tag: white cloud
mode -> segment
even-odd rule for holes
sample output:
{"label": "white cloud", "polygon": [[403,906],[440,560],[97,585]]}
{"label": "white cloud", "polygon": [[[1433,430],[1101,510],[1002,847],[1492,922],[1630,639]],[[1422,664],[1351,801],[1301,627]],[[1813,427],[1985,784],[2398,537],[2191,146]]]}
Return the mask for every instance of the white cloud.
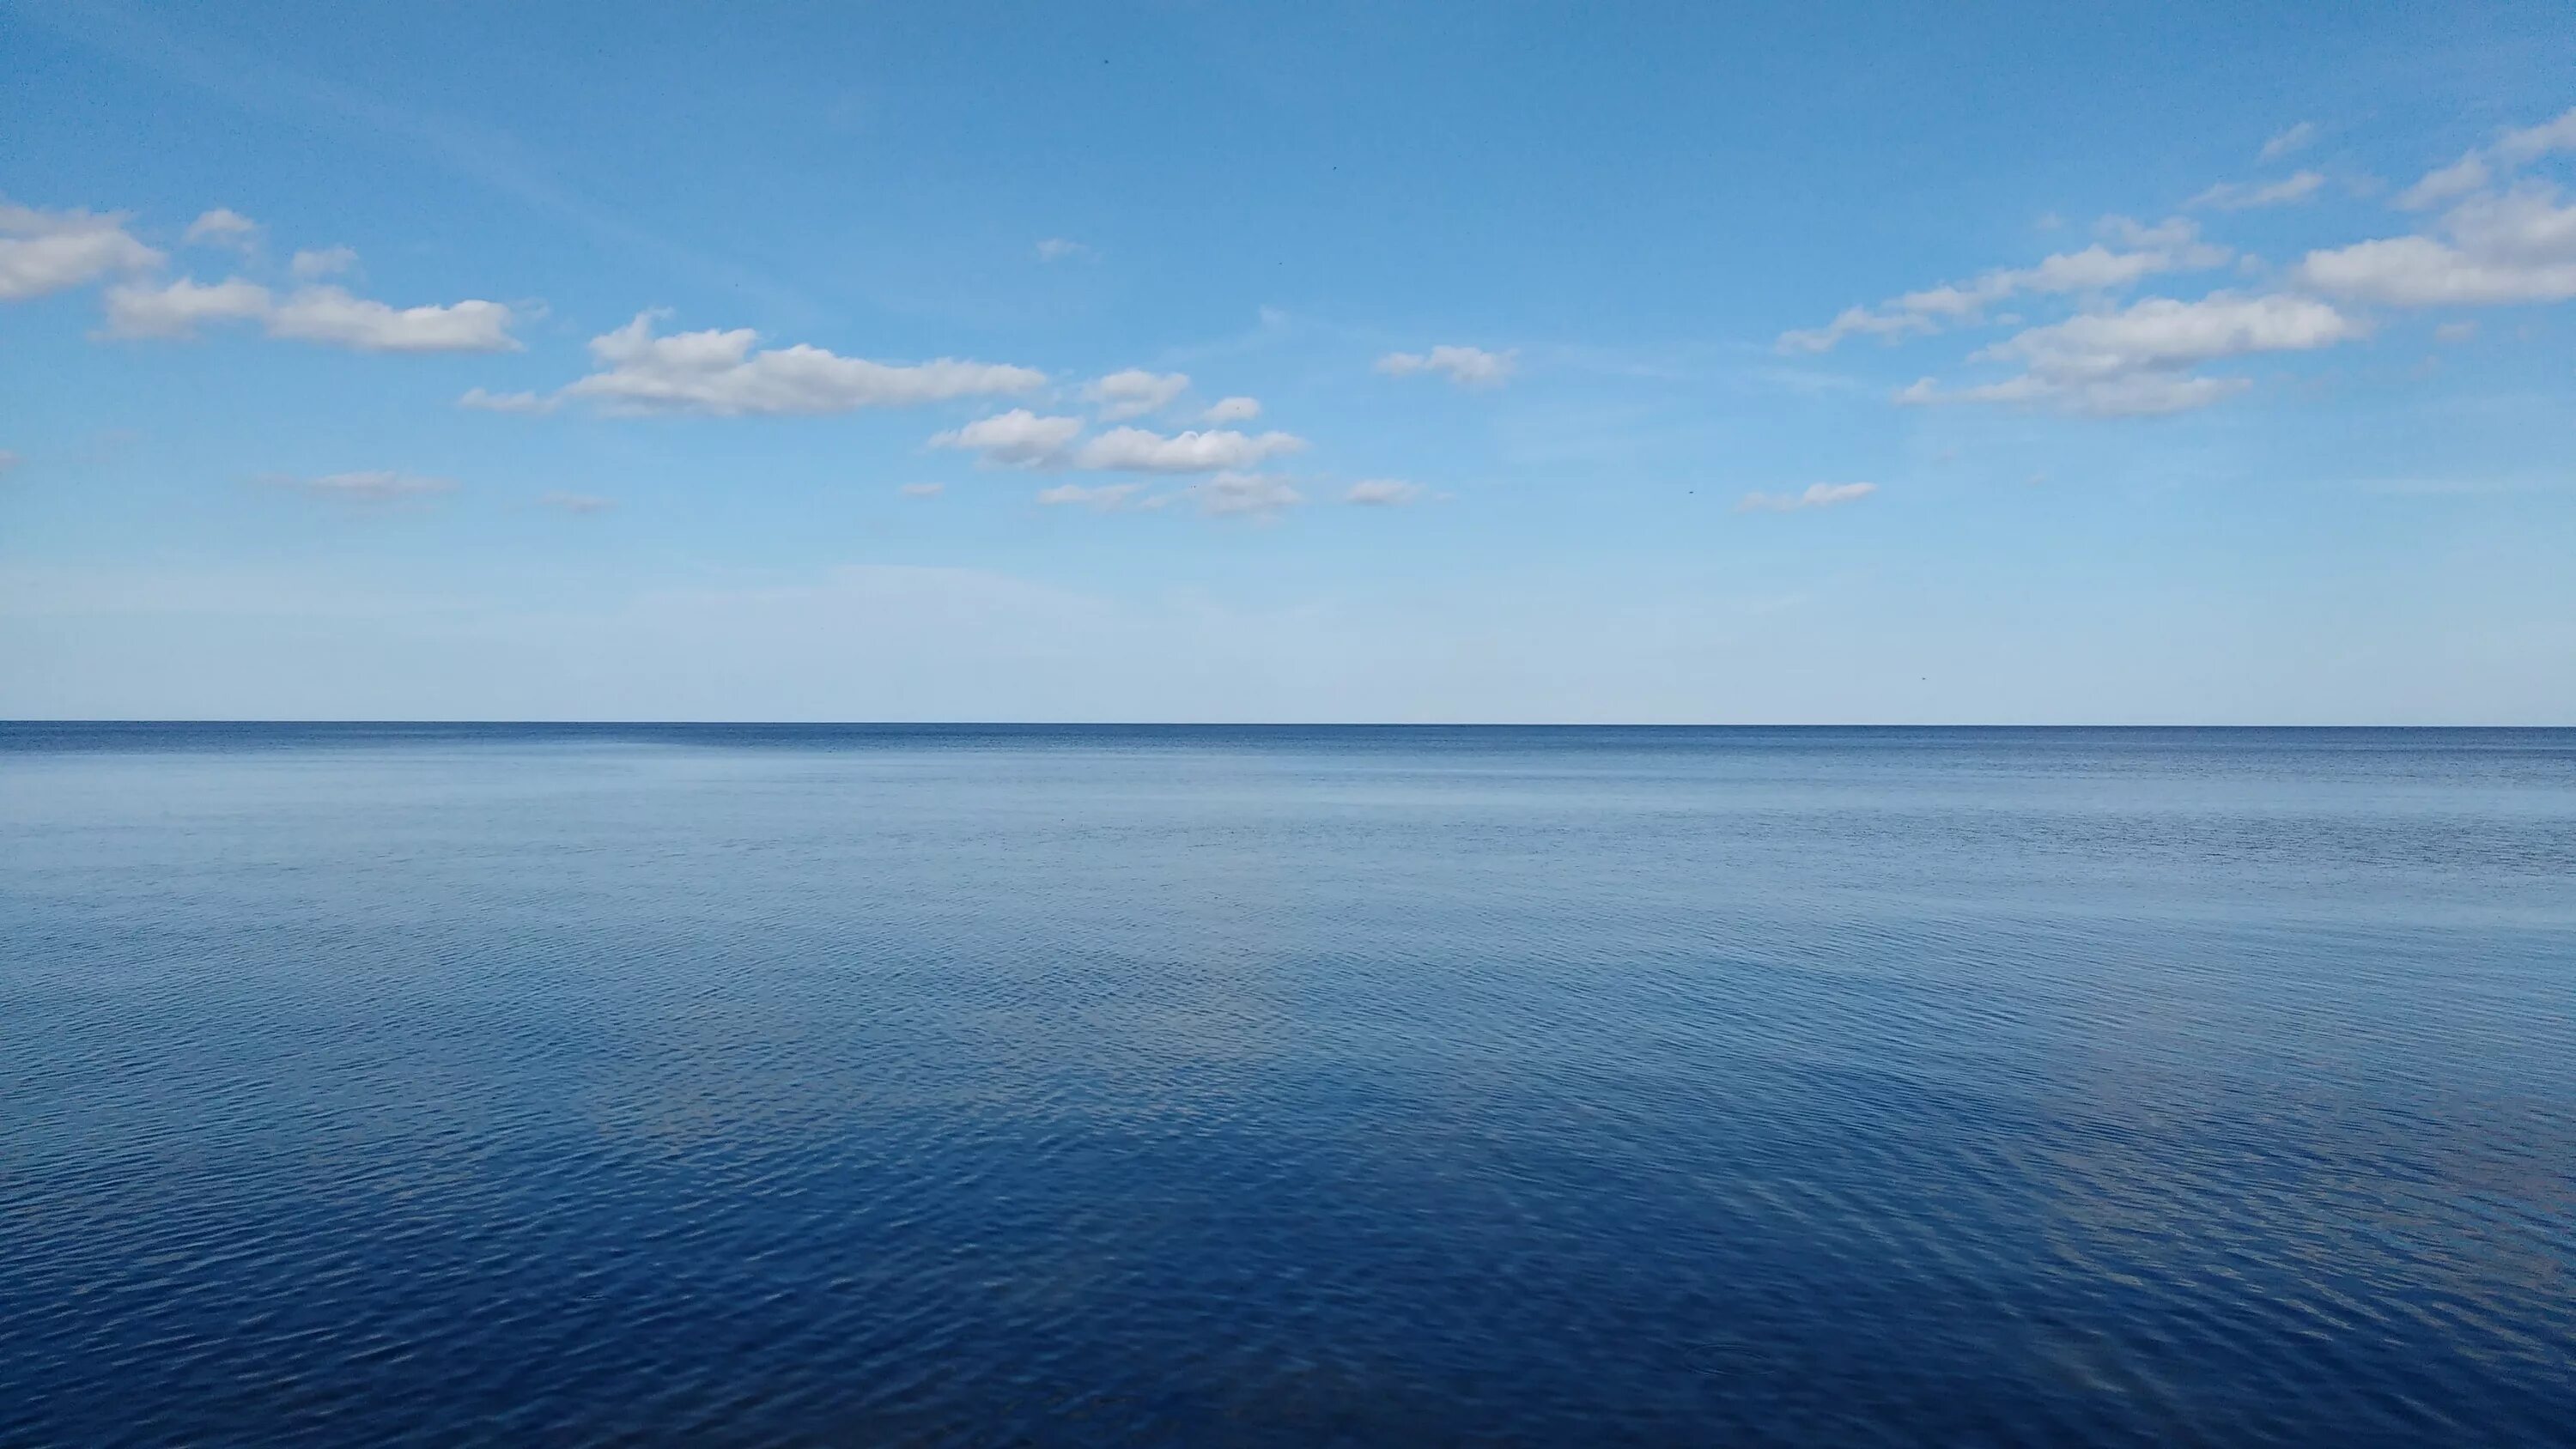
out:
{"label": "white cloud", "polygon": [[262,319],[268,315],[274,302],[266,288],[237,277],[209,285],[184,277],[161,286],[131,283],[111,287],[106,294],[107,336],[124,338],[158,337],[177,338],[193,337],[198,327],[206,323]]}
{"label": "white cloud", "polygon": [[940,496],[944,493],[946,485],[941,483],[911,483],[902,485],[900,491],[904,497],[927,499]]}
{"label": "white cloud", "polygon": [[1771,494],[1757,491],[1747,493],[1737,504],[1737,512],[1789,512],[1838,506],[1865,498],[1879,491],[1874,483],[1857,482],[1842,484],[1815,483],[1798,493]]}
{"label": "white cloud", "polygon": [[2553,119],[2532,127],[2506,131],[2494,148],[2502,160],[2520,166],[2557,151],[2576,151],[2576,106]]}
{"label": "white cloud", "polygon": [[556,410],[557,400],[531,392],[496,394],[476,386],[458,398],[458,406],[470,409],[513,414],[545,414]]}
{"label": "white cloud", "polygon": [[567,492],[551,492],[538,499],[539,505],[575,516],[595,516],[610,511],[616,506],[614,500],[605,497]]}
{"label": "white cloud", "polygon": [[2206,406],[2250,385],[2245,379],[2193,376],[2186,369],[2207,361],[2263,353],[2312,350],[2367,336],[2369,325],[2313,298],[2279,294],[2251,296],[2220,292],[2194,302],[2149,298],[2120,311],[2088,314],[2028,330],[1974,354],[1978,360],[2019,361],[2026,371],[2000,382],[1944,391],[1928,377],[1897,392],[1896,402],[1915,405],[1958,403],[2042,403],[2091,416],[2134,416],[2170,413]]}
{"label": "white cloud", "polygon": [[338,287],[306,287],[278,300],[264,287],[237,277],[209,285],[185,277],[164,285],[120,284],[107,292],[108,335],[116,337],[192,337],[203,324],[255,320],[273,338],[308,341],[372,352],[508,351],[520,346],[507,332],[514,316],[506,305],[473,299],[450,305],[396,309],[381,302],[354,297]]}
{"label": "white cloud", "polygon": [[2454,344],[2468,341],[2477,334],[2477,322],[2464,320],[2441,324],[2435,328],[2434,337],[2438,342]]}
{"label": "white cloud", "polygon": [[1040,491],[1035,500],[1044,506],[1082,506],[1101,512],[1140,511],[1161,507],[1166,500],[1160,497],[1139,497],[1148,485],[1136,482],[1087,486],[1073,483],[1060,484]]}
{"label": "white cloud", "polygon": [[622,328],[592,339],[588,347],[601,370],[566,386],[561,395],[594,399],[611,411],[625,413],[683,412],[723,416],[833,413],[874,406],[900,406],[972,396],[1024,392],[1045,383],[1045,374],[1028,368],[943,359],[910,366],[843,357],[810,345],[754,351],[758,335],[753,329],[712,330],[655,337],[652,332],[653,313],[647,311]]}
{"label": "white cloud", "polygon": [[1255,435],[1229,430],[1186,431],[1168,436],[1133,427],[1121,427],[1092,438],[1072,455],[1072,466],[1085,470],[1169,473],[1189,473],[1249,469],[1268,459],[1298,452],[1307,446],[1304,439],[1278,431]]}
{"label": "white cloud", "polygon": [[2553,188],[2527,184],[2505,195],[2474,197],[2453,208],[2440,222],[2448,241],[2422,235],[2374,240],[2338,249],[2311,252],[2295,269],[2300,283],[2320,291],[2393,306],[2490,305],[2564,300],[2576,296],[2576,206],[2558,206]]}
{"label": "white cloud", "polygon": [[1092,248],[1082,243],[1061,237],[1044,238],[1035,244],[1036,256],[1043,262],[1052,262],[1068,259],[1095,259],[1098,253]]}
{"label": "white cloud", "polygon": [[1016,409],[933,436],[930,446],[977,452],[985,463],[998,466],[1037,467],[1061,463],[1064,451],[1084,426],[1078,418],[1039,416],[1025,409]]}
{"label": "white cloud", "polygon": [[218,208],[203,213],[192,222],[183,234],[183,243],[196,246],[221,245],[248,252],[255,248],[262,232],[260,225],[249,218],[227,208]]}
{"label": "white cloud", "polygon": [[1246,422],[1259,418],[1262,410],[1261,404],[1254,398],[1247,396],[1230,396],[1219,400],[1202,413],[1201,421],[1212,424],[1222,424]]}
{"label": "white cloud", "polygon": [[1467,387],[1494,387],[1506,382],[1517,370],[1517,350],[1493,352],[1470,346],[1436,345],[1426,353],[1391,353],[1381,357],[1375,365],[1378,372],[1399,377],[1435,371],[1447,375],[1455,385]]}
{"label": "white cloud", "polygon": [[147,270],[160,264],[164,256],[125,232],[123,216],[74,211],[49,211],[0,201],[0,301],[23,300],[78,286],[113,273]]}
{"label": "white cloud", "polygon": [[2290,177],[2269,184],[2221,183],[2211,186],[2185,204],[2189,207],[2228,210],[2245,210],[2299,202],[2310,198],[2324,185],[2325,177],[2317,171],[2301,171]]}
{"label": "white cloud", "polygon": [[1104,419],[1116,421],[1138,417],[1164,408],[1188,388],[1191,379],[1183,373],[1157,374],[1140,369],[1127,369],[1099,378],[1084,388],[1083,397],[1094,404]]}
{"label": "white cloud", "polygon": [[2277,160],[2307,148],[2316,138],[2319,129],[2310,121],[2300,121],[2267,139],[2261,148],[2258,159],[2264,162]]}
{"label": "white cloud", "polygon": [[2490,179],[2490,172],[2484,160],[2473,151],[2458,161],[2429,173],[2395,198],[2395,204],[2403,209],[2422,210],[2443,204],[2484,187]]}
{"label": "white cloud", "polygon": [[317,497],[364,503],[388,503],[439,495],[453,490],[455,485],[449,480],[386,470],[337,473],[313,478],[274,476],[260,481],[292,489]]}
{"label": "white cloud", "polygon": [[400,353],[520,351],[521,346],[507,331],[515,318],[506,304],[479,300],[398,309],[376,300],[356,297],[336,285],[301,288],[277,303],[264,322],[271,337],[314,342],[368,352]]}
{"label": "white cloud", "polygon": [[1304,502],[1303,495],[1287,482],[1274,476],[1226,471],[1191,486],[1185,491],[1196,501],[1202,513],[1214,517],[1249,517],[1263,520]]}
{"label": "white cloud", "polygon": [[2576,151],[2576,106],[2556,117],[2531,127],[2505,130],[2491,147],[2470,150],[2455,162],[2427,174],[2395,199],[2400,208],[2422,211],[2447,204],[2475,192],[2516,169],[2558,151]]}
{"label": "white cloud", "polygon": [[1376,479],[1357,482],[1344,494],[1344,502],[1355,505],[1387,507],[1407,505],[1420,499],[1424,491],[1420,484],[1392,479]]}
{"label": "white cloud", "polygon": [[1776,345],[1786,353],[1822,353],[1852,336],[1871,335],[1889,339],[1928,333],[1981,320],[1988,307],[2014,295],[2101,292],[2126,287],[2151,274],[2219,267],[2234,259],[2231,249],[2200,241],[2195,222],[2178,217],[2150,227],[2122,217],[2108,217],[2099,227],[2119,248],[2098,243],[2078,251],[2053,255],[2030,267],[1991,270],[1966,283],[1945,284],[1901,295],[1874,308],[1850,307],[1822,328],[1784,333]]}
{"label": "white cloud", "polygon": [[359,254],[347,245],[328,248],[300,250],[294,253],[290,265],[293,275],[300,279],[312,280],[347,272],[356,266]]}

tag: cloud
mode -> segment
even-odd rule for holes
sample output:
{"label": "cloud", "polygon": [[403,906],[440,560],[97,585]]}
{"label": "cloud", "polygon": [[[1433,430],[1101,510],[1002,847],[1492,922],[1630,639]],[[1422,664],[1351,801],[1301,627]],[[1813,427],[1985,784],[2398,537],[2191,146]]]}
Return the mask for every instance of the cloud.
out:
{"label": "cloud", "polygon": [[901,486],[900,491],[904,497],[925,499],[939,497],[944,493],[946,485],[942,483],[909,483]]}
{"label": "cloud", "polygon": [[1878,491],[1876,484],[1865,482],[1841,484],[1816,483],[1797,493],[1772,494],[1757,491],[1746,493],[1736,506],[1737,512],[1790,512],[1839,506],[1868,497]]}
{"label": "cloud", "polygon": [[314,342],[368,352],[401,353],[518,351],[521,345],[507,331],[515,318],[505,304],[480,300],[397,309],[379,301],[356,297],[337,286],[313,286],[297,290],[278,303],[264,323],[271,337]]}
{"label": "cloud", "polygon": [[1344,496],[1344,501],[1353,505],[1387,507],[1408,505],[1419,500],[1425,491],[1419,484],[1393,479],[1362,480],[1352,485]]}
{"label": "cloud", "polygon": [[2429,209],[2483,188],[2490,179],[2490,171],[2483,159],[2473,151],[2458,161],[2429,173],[2395,198],[2395,204],[2402,209],[2417,210]]}
{"label": "cloud", "polygon": [[1164,408],[1188,388],[1191,379],[1183,373],[1157,374],[1140,369],[1126,369],[1100,378],[1085,387],[1082,393],[1085,399],[1095,404],[1104,419],[1115,421],[1138,417]]}
{"label": "cloud", "polygon": [[1229,396],[1214,403],[1201,414],[1201,421],[1212,424],[1221,424],[1245,422],[1257,419],[1262,411],[1261,404],[1254,398],[1247,396]]}
{"label": "cloud", "polygon": [[595,516],[611,510],[616,506],[614,500],[600,496],[563,492],[551,492],[538,499],[539,504],[574,516]]}
{"label": "cloud", "polygon": [[1896,393],[1898,403],[1917,405],[1956,403],[2043,403],[2091,416],[2134,416],[2172,413],[2208,405],[2250,385],[2243,379],[2195,377],[2186,370],[2201,363],[2251,354],[2309,350],[2359,339],[2369,334],[2368,324],[2314,298],[2281,294],[2250,296],[2221,292],[2193,302],[2153,297],[2119,311],[2087,314],[2025,331],[1976,353],[1975,359],[2020,362],[2026,371],[2001,382],[1945,391],[1926,378]]}
{"label": "cloud", "polygon": [[1140,511],[1162,507],[1166,499],[1159,497],[1139,497],[1148,486],[1137,481],[1089,486],[1067,482],[1042,490],[1036,496],[1036,502],[1046,506],[1083,506],[1101,512]]}
{"label": "cloud", "polygon": [[2553,188],[2527,184],[2503,195],[2473,197],[2450,210],[2439,225],[2449,240],[2420,235],[2369,241],[2338,249],[2313,251],[2294,270],[2299,283],[2318,291],[2391,306],[2490,305],[2552,301],[2576,297],[2576,206],[2558,206]]}
{"label": "cloud", "polygon": [[1307,446],[1304,439],[1277,430],[1255,436],[1229,430],[1186,431],[1168,436],[1124,426],[1092,438],[1072,455],[1071,465],[1084,470],[1171,473],[1191,473],[1249,469],[1268,459],[1301,451]]}
{"label": "cloud", "polygon": [[199,326],[206,323],[262,319],[268,315],[274,302],[266,288],[237,277],[213,284],[200,284],[186,276],[162,286],[131,283],[110,288],[106,294],[107,335],[120,338],[193,338]]}
{"label": "cloud", "polygon": [[390,503],[424,498],[452,491],[455,485],[450,480],[385,470],[340,473],[311,478],[272,476],[259,480],[272,485],[292,489],[316,497],[363,503]]}
{"label": "cloud", "polygon": [[2317,171],[2301,171],[2288,178],[2267,184],[2218,183],[2208,188],[2185,204],[2194,209],[2246,210],[2298,202],[2311,198],[2324,184],[2325,176]]}
{"label": "cloud", "polygon": [[256,222],[230,209],[218,208],[203,213],[193,221],[183,234],[183,243],[190,245],[222,245],[246,252],[256,246],[262,229]]}
{"label": "cloud", "polygon": [[600,370],[565,387],[560,395],[593,399],[609,411],[628,414],[693,413],[720,416],[822,414],[879,406],[902,406],[971,396],[1025,392],[1045,383],[1045,374],[1029,368],[944,359],[913,365],[897,365],[844,357],[810,345],[755,351],[758,334],[750,328],[653,336],[654,313],[645,312],[623,327],[593,339],[588,346]]}
{"label": "cloud", "polygon": [[1438,371],[1448,376],[1453,383],[1465,387],[1495,387],[1507,381],[1517,370],[1517,351],[1492,352],[1471,346],[1439,345],[1422,354],[1395,352],[1381,357],[1374,366],[1378,372],[1396,377]]}
{"label": "cloud", "polygon": [[1025,409],[1016,409],[933,436],[930,446],[977,452],[985,464],[998,466],[1035,467],[1061,464],[1065,448],[1080,434],[1083,424],[1078,418],[1039,416]]}
{"label": "cloud", "polygon": [[294,253],[290,265],[293,275],[299,279],[312,280],[343,273],[354,268],[359,260],[355,249],[345,246],[336,246],[331,248],[300,250]]}
{"label": "cloud", "polygon": [[237,277],[209,285],[184,277],[160,287],[130,282],[111,288],[106,297],[109,337],[193,337],[201,324],[255,320],[271,338],[308,341],[360,351],[398,353],[512,351],[520,347],[507,330],[515,318],[509,306],[482,300],[400,309],[329,286],[301,288],[278,300],[263,286]]}
{"label": "cloud", "polygon": [[525,391],[512,393],[496,394],[475,386],[459,397],[458,406],[470,409],[502,413],[537,415],[553,412],[558,404],[555,398]]}
{"label": "cloud", "polygon": [[0,199],[0,301],[23,300],[71,288],[114,273],[144,271],[162,264],[163,255],[125,232],[123,215],[94,214],[84,211],[53,211],[16,205]]}
{"label": "cloud", "polygon": [[1082,243],[1061,237],[1052,237],[1040,240],[1035,246],[1035,252],[1040,261],[1049,263],[1069,259],[1095,259],[1099,255],[1095,249]]}
{"label": "cloud", "polygon": [[0,476],[4,476],[18,467],[22,461],[19,455],[13,451],[5,450],[0,450]]}
{"label": "cloud", "polygon": [[2439,325],[2435,329],[2434,334],[2436,341],[2455,344],[2468,341],[2474,337],[2477,331],[2477,323],[2473,321],[2456,321]]}
{"label": "cloud", "polygon": [[2318,129],[2313,122],[2300,121],[2267,139],[2260,150],[2258,160],[2265,162],[2277,160],[2307,148],[2317,137]]}
{"label": "cloud", "polygon": [[1850,307],[1822,328],[1784,333],[1776,342],[1780,351],[1791,353],[1823,353],[1851,336],[1871,335],[1891,340],[1909,335],[1927,334],[1982,320],[1987,308],[2014,295],[2101,292],[2127,287],[2152,274],[2222,267],[2235,257],[2230,249],[2201,241],[2195,223],[2180,217],[2150,227],[2123,217],[2108,217],[2099,228],[2117,247],[2098,243],[2078,251],[2053,255],[2030,267],[1991,270],[1968,282],[1940,285],[1895,297],[1874,308]]}
{"label": "cloud", "polygon": [[2449,203],[2480,190],[2512,171],[2558,151],[2576,151],[2576,106],[2551,120],[2533,126],[2503,131],[2493,146],[2468,151],[2459,160],[2429,173],[2397,197],[2395,205],[2408,210],[2426,210]]}
{"label": "cloud", "polygon": [[1202,514],[1213,517],[1247,517],[1265,520],[1304,502],[1303,495],[1289,483],[1274,476],[1226,471],[1185,490],[1197,503]]}

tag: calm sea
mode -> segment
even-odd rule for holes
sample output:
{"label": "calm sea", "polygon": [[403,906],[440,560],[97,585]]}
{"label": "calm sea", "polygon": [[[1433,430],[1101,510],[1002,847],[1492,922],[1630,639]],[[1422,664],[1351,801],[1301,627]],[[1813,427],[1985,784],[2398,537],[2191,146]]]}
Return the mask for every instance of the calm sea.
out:
{"label": "calm sea", "polygon": [[187,726],[0,726],[0,1444],[317,1444],[2566,1443],[2576,1405],[2576,732]]}

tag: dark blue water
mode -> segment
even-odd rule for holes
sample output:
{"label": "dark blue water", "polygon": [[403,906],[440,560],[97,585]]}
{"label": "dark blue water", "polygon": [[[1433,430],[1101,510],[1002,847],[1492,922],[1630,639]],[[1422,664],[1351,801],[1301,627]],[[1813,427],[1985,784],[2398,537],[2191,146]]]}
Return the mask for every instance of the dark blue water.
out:
{"label": "dark blue water", "polygon": [[187,727],[0,726],[0,1443],[29,1444],[2311,1443],[2565,1443],[2576,1406],[2576,732],[2225,732]]}

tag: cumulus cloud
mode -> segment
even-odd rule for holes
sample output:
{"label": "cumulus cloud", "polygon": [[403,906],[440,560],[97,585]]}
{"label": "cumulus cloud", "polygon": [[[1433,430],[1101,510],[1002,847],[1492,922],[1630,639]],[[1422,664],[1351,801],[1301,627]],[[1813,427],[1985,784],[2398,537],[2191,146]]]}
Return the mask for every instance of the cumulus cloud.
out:
{"label": "cumulus cloud", "polygon": [[2450,203],[2478,191],[2516,169],[2559,151],[2576,151],[2576,106],[2553,119],[2533,126],[2505,130],[2491,147],[2472,149],[2454,162],[2430,172],[2396,198],[2396,205],[2407,210],[2427,210]]}
{"label": "cumulus cloud", "polygon": [[1895,394],[1898,403],[2045,403],[2092,416],[2128,416],[2176,412],[2207,405],[2247,386],[2243,379],[2195,377],[2186,370],[2201,363],[2252,354],[2310,350],[2366,337],[2369,325],[2315,298],[2278,294],[2251,296],[2222,292],[2191,302],[2154,297],[2117,311],[2087,314],[2023,331],[1974,355],[1976,359],[2019,362],[2026,371],[2003,382],[1945,391],[1926,378]]}
{"label": "cumulus cloud", "polygon": [[2313,251],[2294,269],[2298,282],[2321,292],[2392,306],[2489,305],[2553,301],[2576,297],[2576,206],[2560,206],[2553,188],[2527,184],[2505,194],[2472,197],[2447,212],[2438,228],[2447,239],[2421,235],[2375,240],[2337,249]]}
{"label": "cumulus cloud", "polygon": [[1189,387],[1190,378],[1182,373],[1156,374],[1140,369],[1127,369],[1101,377],[1083,389],[1084,398],[1095,405],[1103,419],[1118,421],[1142,416],[1165,407]]}
{"label": "cumulus cloud", "polygon": [[1044,384],[1045,374],[1029,368],[947,359],[903,366],[845,357],[810,345],[756,351],[758,334],[750,328],[654,336],[655,313],[645,311],[625,326],[591,340],[588,347],[599,370],[563,388],[559,396],[591,399],[609,411],[628,414],[691,413],[720,416],[826,414],[868,407],[912,405],[969,396],[1024,392]]}
{"label": "cumulus cloud", "polygon": [[1816,483],[1797,493],[1780,493],[1748,492],[1737,503],[1737,512],[1789,512],[1840,506],[1869,496],[1877,492],[1877,485],[1866,482],[1840,484]]}
{"label": "cumulus cloud", "polygon": [[2261,148],[2258,159],[2265,162],[2277,160],[2305,149],[2316,139],[2318,128],[2310,121],[2300,121],[2267,139]]}
{"label": "cumulus cloud", "polygon": [[1224,471],[1185,490],[1203,514],[1213,517],[1270,518],[1305,501],[1301,493],[1286,481],[1275,476]]}
{"label": "cumulus cloud", "polygon": [[614,500],[600,496],[566,492],[551,492],[538,499],[540,505],[574,516],[597,516],[615,508]]}
{"label": "cumulus cloud", "polygon": [[1229,396],[1214,403],[1201,414],[1201,421],[1211,424],[1221,424],[1247,422],[1258,418],[1262,412],[1261,404],[1254,398],[1247,396]]}
{"label": "cumulus cloud", "polygon": [[927,499],[941,496],[945,490],[945,484],[935,483],[909,483],[901,486],[900,491],[904,497]]}
{"label": "cumulus cloud", "polygon": [[452,491],[455,485],[449,480],[388,470],[374,470],[331,474],[318,477],[271,476],[260,481],[316,497],[362,503],[388,503],[420,499]]}
{"label": "cumulus cloud", "polygon": [[274,302],[266,288],[239,278],[204,285],[187,276],[164,285],[120,284],[106,292],[107,335],[122,338],[193,338],[199,326],[209,323],[261,319],[268,315]]}
{"label": "cumulus cloud", "polygon": [[354,268],[359,258],[355,250],[345,245],[330,248],[300,250],[294,253],[290,263],[290,270],[298,279],[313,280],[344,273]]}
{"label": "cumulus cloud", "polygon": [[2177,217],[2149,227],[2124,217],[2109,217],[2099,227],[2112,246],[2100,242],[2078,251],[2053,255],[2030,267],[1990,270],[1969,281],[1939,285],[1893,298],[1874,308],[1850,307],[1822,328],[1784,333],[1777,341],[1781,352],[1822,354],[1852,336],[1877,336],[1890,341],[1908,335],[1932,333],[1981,320],[1989,307],[2015,295],[2105,292],[2127,287],[2152,274],[2222,267],[2235,257],[2230,249],[2201,241],[2195,222]]}
{"label": "cumulus cloud", "polygon": [[2299,202],[2311,198],[2326,183],[2323,174],[2315,171],[2301,171],[2290,177],[2266,184],[2236,183],[2217,183],[2191,199],[2186,205],[2195,209],[2245,210]]}
{"label": "cumulus cloud", "polygon": [[1060,465],[1067,447],[1080,433],[1084,424],[1077,418],[1036,415],[1026,409],[1016,409],[933,436],[930,446],[976,452],[987,465],[1029,467]]}
{"label": "cumulus cloud", "polygon": [[1393,352],[1380,358],[1375,365],[1377,372],[1399,377],[1437,371],[1449,377],[1452,382],[1463,387],[1496,387],[1509,380],[1517,368],[1517,350],[1493,352],[1470,346],[1436,345],[1426,353]]}
{"label": "cumulus cloud", "polygon": [[1089,259],[1097,256],[1096,250],[1082,243],[1059,237],[1041,239],[1035,246],[1036,255],[1043,262],[1053,262],[1069,259]]}
{"label": "cumulus cloud", "polygon": [[515,318],[509,306],[481,299],[397,309],[380,301],[357,297],[337,286],[314,286],[298,289],[279,302],[264,321],[271,337],[308,341],[369,352],[401,353],[517,351],[521,346],[507,331]]}
{"label": "cumulus cloud", "polygon": [[1407,505],[1420,499],[1424,491],[1419,484],[1393,479],[1375,479],[1356,482],[1345,492],[1344,501],[1352,505],[1386,507]]}
{"label": "cumulus cloud", "polygon": [[1145,497],[1146,483],[1128,482],[1086,486],[1069,482],[1041,490],[1035,500],[1044,506],[1079,506],[1102,512],[1139,511],[1161,507],[1166,500],[1160,497]]}
{"label": "cumulus cloud", "polygon": [[203,213],[193,221],[183,234],[183,243],[190,245],[222,245],[247,252],[256,245],[262,229],[255,221],[227,208],[218,208]]}
{"label": "cumulus cloud", "polygon": [[1192,473],[1249,469],[1269,459],[1301,451],[1307,446],[1304,439],[1278,431],[1255,435],[1229,430],[1185,431],[1168,436],[1133,427],[1120,427],[1090,439],[1072,454],[1071,465],[1084,470],[1168,473]]}
{"label": "cumulus cloud", "polygon": [[402,353],[511,351],[520,346],[508,333],[515,316],[507,305],[482,300],[400,309],[329,286],[303,287],[279,299],[266,288],[238,277],[209,285],[184,277],[162,286],[128,283],[111,288],[107,295],[108,336],[125,337],[192,337],[202,324],[236,321],[258,322],[272,338],[300,340],[370,352]]}
{"label": "cumulus cloud", "polygon": [[138,241],[124,229],[124,216],[25,207],[0,200],[0,301],[22,300],[72,288],[112,274],[145,271],[162,263],[164,255]]}
{"label": "cumulus cloud", "polygon": [[459,397],[457,405],[468,409],[517,414],[543,414],[555,411],[557,399],[527,391],[497,394],[475,386]]}

